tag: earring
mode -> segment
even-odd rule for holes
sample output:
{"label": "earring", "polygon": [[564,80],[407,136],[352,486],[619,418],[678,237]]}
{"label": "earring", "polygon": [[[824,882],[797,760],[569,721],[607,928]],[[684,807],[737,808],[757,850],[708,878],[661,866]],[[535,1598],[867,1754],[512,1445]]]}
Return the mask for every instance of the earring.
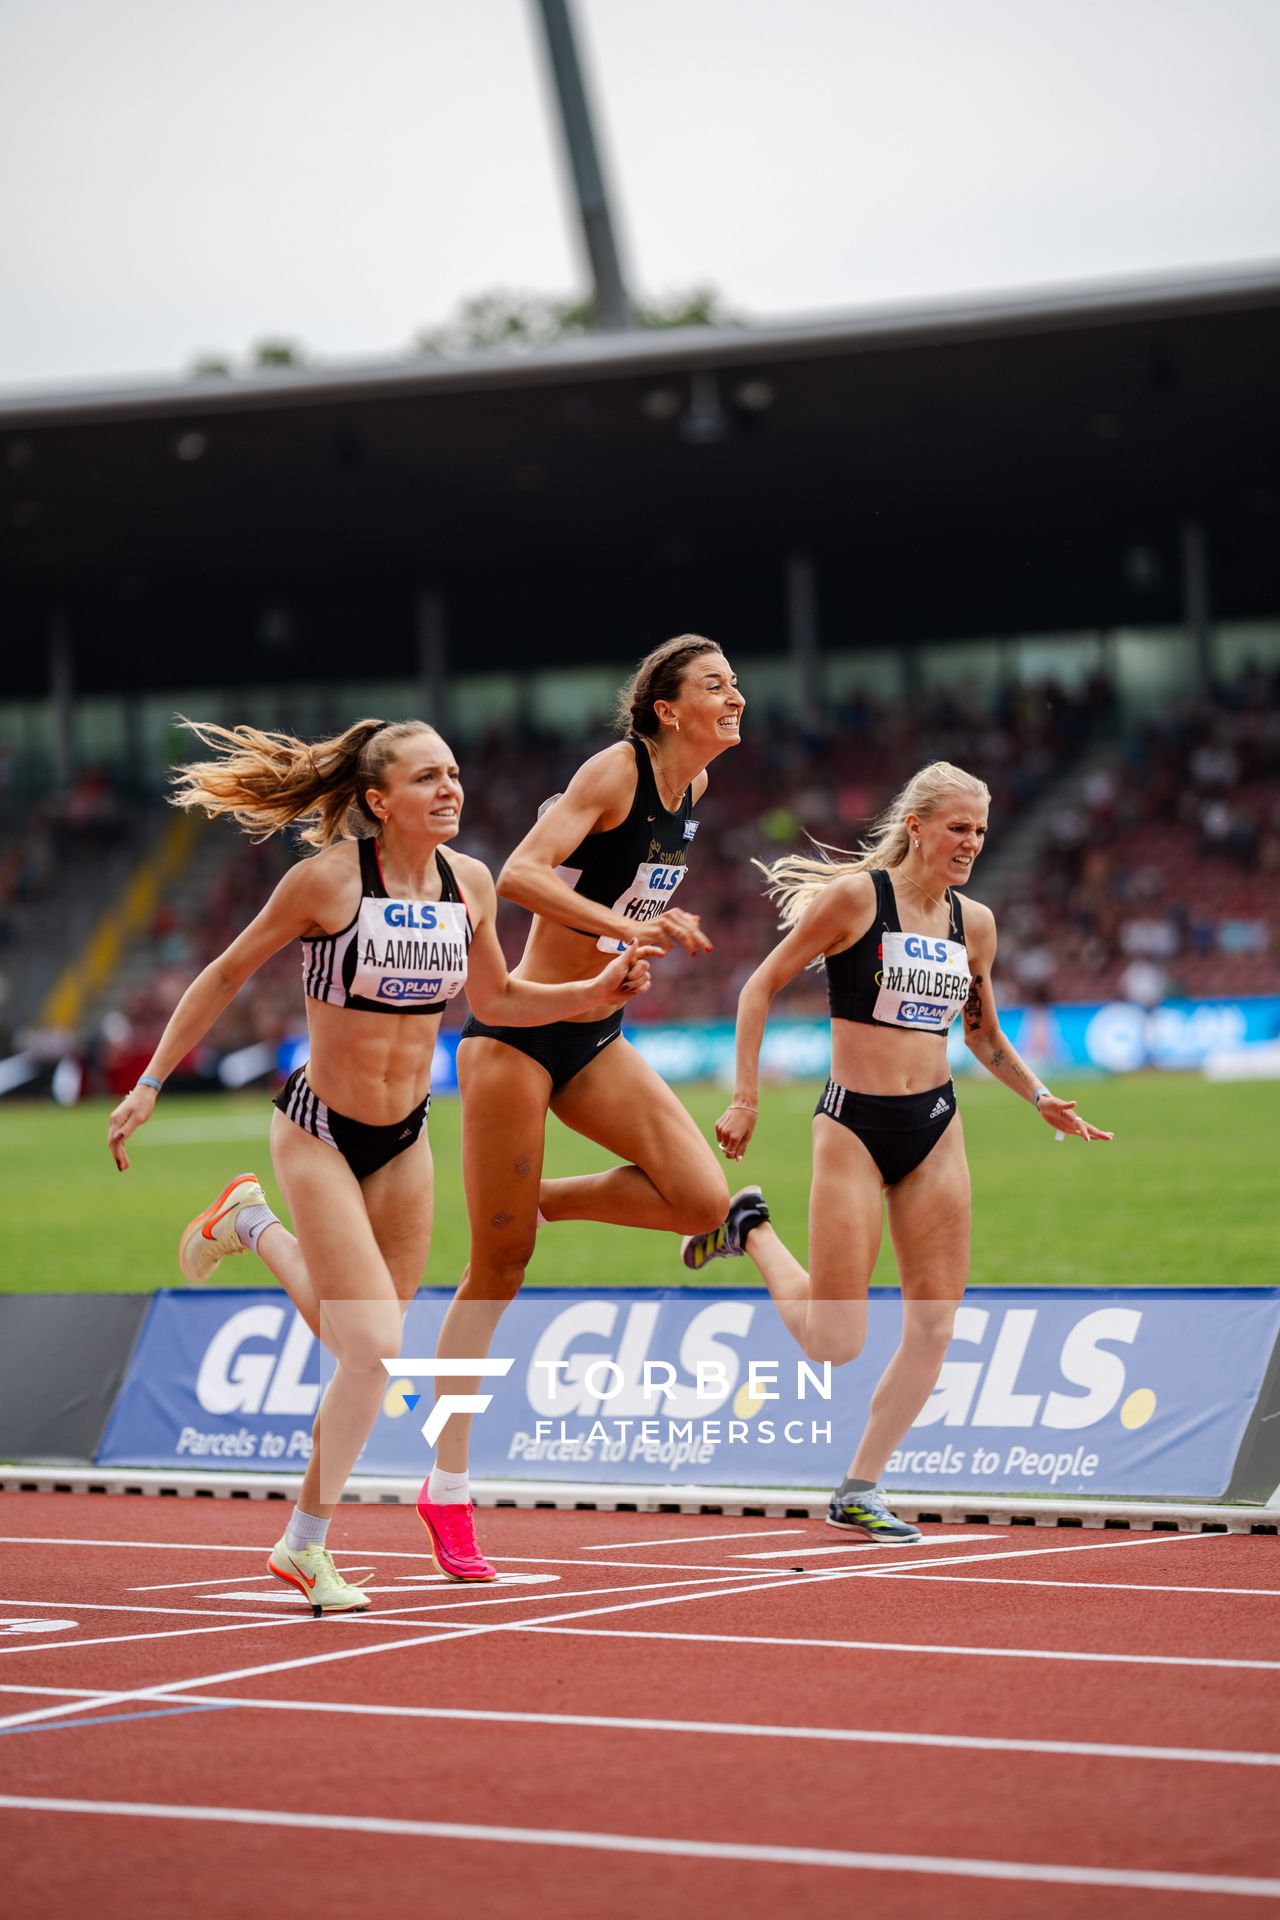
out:
{"label": "earring", "polygon": [[919,849],[920,843],[918,838],[913,841],[914,848]]}
{"label": "earring", "polygon": [[680,724],[677,718],[675,722],[675,729],[678,733],[680,730]]}

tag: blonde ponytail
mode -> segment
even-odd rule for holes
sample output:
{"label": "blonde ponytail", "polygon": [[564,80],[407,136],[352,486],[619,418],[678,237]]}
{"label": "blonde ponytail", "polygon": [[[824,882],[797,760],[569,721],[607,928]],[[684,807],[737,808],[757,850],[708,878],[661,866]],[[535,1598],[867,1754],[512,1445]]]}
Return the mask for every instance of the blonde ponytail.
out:
{"label": "blonde ponytail", "polygon": [[820,891],[837,878],[877,868],[897,868],[909,852],[908,815],[914,813],[923,819],[931,817],[950,794],[963,793],[990,804],[990,792],[983,781],[950,763],[938,760],[917,771],[883,812],[873,821],[870,833],[855,853],[812,842],[819,850],[820,858],[793,852],[769,864],[754,862],[767,878],[766,893],[777,906],[782,926],[793,927]]}
{"label": "blonde ponytail", "polygon": [[300,840],[319,849],[338,839],[368,837],[378,825],[364,798],[368,787],[379,787],[403,740],[418,733],[434,731],[423,721],[388,723],[370,718],[359,720],[339,735],[309,744],[283,732],[265,731],[246,725],[229,728],[179,717],[180,723],[217,757],[188,763],[173,769],[171,803],[184,809],[202,809],[210,818],[229,815],[258,842],[301,822]]}

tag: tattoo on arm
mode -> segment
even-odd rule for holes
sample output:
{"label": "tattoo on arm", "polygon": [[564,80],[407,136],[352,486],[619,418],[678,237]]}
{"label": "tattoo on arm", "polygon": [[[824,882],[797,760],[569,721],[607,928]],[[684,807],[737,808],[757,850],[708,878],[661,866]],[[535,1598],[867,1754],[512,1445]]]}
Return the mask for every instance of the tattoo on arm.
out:
{"label": "tattoo on arm", "polygon": [[983,1005],[981,989],[983,984],[983,976],[978,974],[973,976],[969,993],[963,1009],[963,1018],[966,1029],[973,1033],[981,1028],[983,1016]]}
{"label": "tattoo on arm", "polygon": [[990,1061],[990,1065],[993,1070],[999,1067],[1005,1060],[1007,1056],[1004,1048],[998,1048],[993,1053]]}

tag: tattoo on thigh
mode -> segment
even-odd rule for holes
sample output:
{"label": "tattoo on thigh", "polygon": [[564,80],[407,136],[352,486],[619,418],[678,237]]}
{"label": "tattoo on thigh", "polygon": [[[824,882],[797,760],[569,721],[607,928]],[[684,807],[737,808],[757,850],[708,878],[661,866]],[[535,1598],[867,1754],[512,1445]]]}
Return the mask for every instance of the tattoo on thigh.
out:
{"label": "tattoo on thigh", "polygon": [[973,975],[970,991],[963,1010],[964,1026],[970,1031],[976,1031],[981,1028],[983,1013],[982,993],[983,975]]}
{"label": "tattoo on thigh", "polygon": [[515,1216],[504,1209],[500,1209],[492,1218],[491,1222],[492,1226],[498,1229],[504,1229],[513,1223]]}
{"label": "tattoo on thigh", "polygon": [[515,1165],[515,1171],[520,1178],[527,1177],[531,1170],[532,1165],[531,1156],[527,1155],[520,1156]]}

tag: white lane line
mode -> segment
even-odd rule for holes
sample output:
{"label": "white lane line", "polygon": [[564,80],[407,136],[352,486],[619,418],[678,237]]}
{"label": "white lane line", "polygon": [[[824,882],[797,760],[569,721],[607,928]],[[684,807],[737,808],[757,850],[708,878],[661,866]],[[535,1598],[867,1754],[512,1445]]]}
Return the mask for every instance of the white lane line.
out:
{"label": "white lane line", "polygon": [[1084,1590],[1107,1590],[1140,1594],[1156,1592],[1195,1595],[1219,1595],[1265,1597],[1272,1600],[1280,1599],[1280,1590],[1159,1583],[1053,1579],[1012,1576],[1007,1577],[952,1574],[949,1570],[922,1572],[913,1578],[913,1583],[924,1585],[941,1584],[981,1584],[1007,1586],[1061,1587]]}
{"label": "white lane line", "polygon": [[708,1542],[724,1542],[763,1537],[784,1537],[798,1535],[806,1530],[802,1527],[783,1527],[740,1532],[724,1531],[703,1535],[673,1534],[644,1540],[594,1544],[584,1546],[580,1551],[594,1553],[621,1550],[639,1550],[651,1547],[676,1546]]}
{"label": "white lane line", "polygon": [[576,1557],[517,1555],[504,1554],[491,1556],[495,1565],[548,1565],[573,1567],[584,1571],[588,1565],[631,1570],[655,1570],[713,1574],[718,1578],[734,1576],[744,1579],[755,1578],[765,1572],[772,1572],[785,1579],[789,1570],[758,1567],[735,1567],[709,1561],[700,1563],[638,1562],[625,1559],[601,1560],[587,1563]]}
{"label": "white lane line", "polygon": [[0,1809],[272,1827],[323,1832],[373,1833],[397,1837],[434,1839],[710,1860],[918,1874],[976,1879],[1280,1898],[1280,1879],[1036,1863],[976,1858],[880,1853],[686,1839],[674,1837],[571,1830],[552,1830],[322,1813],[311,1814],[260,1809],[2,1795]]}
{"label": "white lane line", "polygon": [[[127,1588],[129,1592],[142,1593],[200,1588],[227,1587],[258,1579],[274,1600],[280,1583],[276,1577],[268,1574],[242,1574]],[[445,1575],[426,1570],[416,1574],[387,1575],[399,1581],[442,1587],[453,1585]],[[558,1576],[498,1572],[499,1583],[529,1582],[554,1579]],[[345,1575],[369,1570],[361,1563],[338,1566],[338,1571]],[[217,1599],[237,1596],[209,1593],[208,1598]],[[554,1564],[581,1565],[576,1561],[566,1561]],[[389,1590],[373,1588],[372,1592]]]}
{"label": "white lane line", "polygon": [[55,1696],[80,1699],[96,1698],[101,1690],[97,1688],[82,1688],[52,1687],[45,1685],[17,1685],[5,1684],[0,1686],[0,1694],[13,1694],[31,1696]]}
{"label": "white lane line", "polygon": [[[260,1580],[266,1585],[277,1578],[269,1573],[257,1574],[243,1572],[227,1576],[208,1576],[201,1580],[191,1580],[130,1587],[123,1590],[135,1593],[145,1593],[233,1585],[255,1579]],[[339,1572],[351,1572],[354,1568],[340,1568]],[[254,1554],[255,1561],[260,1558],[260,1554]]]}
{"label": "white lane line", "polygon": [[[581,1590],[566,1588],[557,1593],[519,1593],[495,1597],[494,1588],[502,1582],[472,1583],[470,1589],[458,1590],[459,1583],[451,1583],[454,1595],[450,1600],[410,1605],[398,1604],[391,1609],[378,1610],[378,1618],[385,1621],[390,1611],[402,1618],[430,1613],[451,1612],[471,1607],[491,1608],[527,1604],[532,1601],[573,1600],[608,1597],[618,1593],[645,1592],[667,1593],[673,1587],[701,1587],[716,1581],[715,1572],[707,1572],[702,1578],[672,1582],[644,1582]],[[366,1591],[394,1596],[398,1602],[407,1599],[414,1589],[372,1587]],[[297,1594],[283,1593],[281,1599],[299,1606]],[[245,1595],[251,1600],[259,1596]]]}
{"label": "white lane line", "polygon": [[183,1692],[170,1697],[180,1702],[286,1712],[335,1713],[360,1717],[628,1731],[950,1749],[970,1751],[1280,1768],[1280,1753],[1252,1750],[1231,1750],[907,1732],[878,1729],[838,1728],[559,1713],[403,1705],[379,1705],[342,1701],[271,1699]]}
{"label": "white lane line", "polygon": [[[416,1594],[449,1589],[455,1594],[453,1605],[469,1604],[457,1597],[457,1584],[442,1575],[420,1580],[408,1575],[401,1577],[409,1584],[369,1585],[363,1589],[371,1597],[390,1598],[399,1602],[411,1600]],[[208,1596],[212,1599],[249,1601],[258,1604],[299,1606],[298,1592],[277,1581],[275,1589],[267,1593],[230,1591]],[[550,1574],[516,1573],[498,1575],[495,1581],[484,1583],[485,1596],[499,1587],[556,1585],[561,1576]],[[515,1596],[515,1598],[547,1598],[541,1595]],[[379,1608],[379,1619],[385,1618],[385,1611]],[[339,1572],[348,1573],[353,1569],[342,1568]]]}
{"label": "white lane line", "polygon": [[[243,1612],[215,1612],[208,1608],[145,1605],[141,1603],[91,1603],[77,1599],[74,1603],[79,1611],[111,1612],[133,1614],[144,1618],[173,1616],[204,1619],[244,1619]],[[0,1599],[0,1606],[11,1606],[27,1608],[43,1608],[66,1607],[66,1601],[13,1599]],[[255,1594],[248,1597],[257,1600],[263,1597]],[[218,1600],[229,1596],[212,1596]]]}
{"label": "white lane line", "polygon": [[[259,1630],[264,1631],[292,1623],[273,1617],[261,1616],[248,1619],[241,1617],[229,1625],[153,1631],[100,1636],[86,1639],[40,1642],[36,1644],[17,1644],[0,1648],[0,1659],[44,1651],[75,1652],[91,1647],[131,1645],[148,1641]],[[299,1607],[300,1624],[307,1617],[302,1615],[300,1602]]]}
{"label": "white lane line", "polygon": [[[254,1555],[264,1552],[263,1548],[249,1544],[234,1545],[195,1541],[169,1541],[165,1542],[78,1537],[0,1536],[0,1544],[92,1547],[102,1549],[126,1548],[140,1550],[168,1551],[189,1554],[198,1552]],[[417,1551],[376,1549],[361,1546],[359,1550],[366,1558],[400,1558],[420,1561],[427,1558],[426,1547]],[[352,1548],[342,1550],[356,1551]]]}
{"label": "white lane line", "polygon": [[524,1631],[550,1635],[690,1642],[701,1646],[728,1645],[899,1653],[914,1656],[968,1657],[1002,1659],[1019,1659],[1197,1669],[1217,1669],[1280,1672],[1280,1660],[1222,1657],[1168,1656],[1147,1654],[1025,1648],[1001,1648],[944,1643],[917,1643],[788,1636],[711,1633],[689,1631],[593,1628],[524,1622]]}
{"label": "white lane line", "polygon": [[918,1541],[900,1544],[865,1539],[824,1546],[805,1547],[780,1551],[754,1552],[734,1556],[735,1558],[755,1562],[802,1556],[807,1559],[853,1552],[881,1552],[894,1554],[926,1548],[940,1548],[976,1539],[1003,1539],[1010,1536],[1002,1532],[990,1533],[983,1531],[964,1532],[944,1537],[927,1537]]}
{"label": "white lane line", "polygon": [[[1162,1533],[1140,1537],[1054,1545],[960,1556],[947,1562],[945,1573],[958,1564],[1002,1564],[1006,1560],[1040,1557],[1067,1552],[1075,1554],[1090,1551],[1130,1551],[1157,1545],[1184,1544],[1191,1540],[1218,1539],[1216,1535],[1182,1535]],[[937,1568],[935,1560],[909,1561],[897,1564],[881,1563],[851,1570],[851,1577],[861,1579],[891,1579],[918,1568]]]}

